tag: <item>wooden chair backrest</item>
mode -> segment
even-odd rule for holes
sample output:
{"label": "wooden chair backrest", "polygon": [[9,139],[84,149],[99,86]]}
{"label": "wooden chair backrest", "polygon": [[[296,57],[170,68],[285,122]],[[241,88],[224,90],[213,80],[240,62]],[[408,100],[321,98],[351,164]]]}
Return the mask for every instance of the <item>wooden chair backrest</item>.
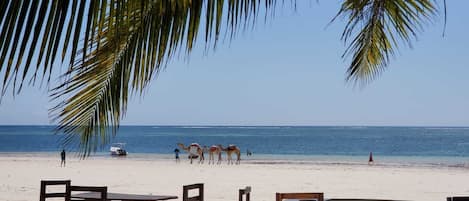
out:
{"label": "wooden chair backrest", "polygon": [[457,196],[459,197],[447,197],[447,201],[469,201],[469,197],[463,197]]}
{"label": "wooden chair backrest", "polygon": [[323,193],[276,193],[276,201],[283,201],[284,199],[288,199],[305,200],[311,200],[324,201],[324,198]]}
{"label": "wooden chair backrest", "polygon": [[[204,187],[203,183],[199,183],[195,184],[187,185],[183,186],[183,201],[203,201],[204,199]],[[197,196],[189,197],[189,190],[193,190],[194,189],[198,189],[198,194]]]}
{"label": "wooden chair backrest", "polygon": [[[65,199],[63,200],[69,201],[70,199],[70,191],[69,189],[71,182],[70,180],[42,180],[41,183],[40,192],[40,196],[39,201],[45,201],[47,197],[48,198],[59,198],[63,197]],[[50,186],[57,186],[59,185],[63,185],[65,190],[65,192],[53,193],[47,193],[47,187]]]}
{"label": "wooden chair backrest", "polygon": [[243,189],[239,189],[239,201],[243,201],[243,195],[245,195],[246,199],[245,201],[250,201],[250,198],[251,188],[252,187],[248,186],[247,187]]}
{"label": "wooden chair backrest", "polygon": [[70,186],[70,193],[73,192],[94,192],[99,194],[101,196],[97,199],[95,199],[93,200],[100,201],[106,201],[107,199],[107,187],[105,186]]}

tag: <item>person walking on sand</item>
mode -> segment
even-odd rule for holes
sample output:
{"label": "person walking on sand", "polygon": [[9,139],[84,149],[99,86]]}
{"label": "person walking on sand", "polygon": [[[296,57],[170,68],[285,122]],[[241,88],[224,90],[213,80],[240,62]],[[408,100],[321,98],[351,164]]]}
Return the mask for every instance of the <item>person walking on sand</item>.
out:
{"label": "person walking on sand", "polygon": [[177,163],[181,161],[180,160],[179,154],[180,150],[176,148],[174,151],[175,155],[175,159]]}
{"label": "person walking on sand", "polygon": [[66,163],[66,154],[64,149],[63,149],[60,155],[61,155],[61,168],[62,166],[65,167]]}
{"label": "person walking on sand", "polygon": [[374,162],[372,152],[370,152],[369,157],[368,165],[369,163],[369,165],[373,165]]}

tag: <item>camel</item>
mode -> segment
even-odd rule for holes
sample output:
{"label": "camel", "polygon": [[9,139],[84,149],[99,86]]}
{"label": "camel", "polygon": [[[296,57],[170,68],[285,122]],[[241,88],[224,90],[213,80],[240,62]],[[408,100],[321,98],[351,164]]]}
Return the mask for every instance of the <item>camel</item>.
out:
{"label": "camel", "polygon": [[237,156],[237,159],[235,163],[236,164],[240,164],[240,159],[241,161],[240,155],[241,157],[241,152],[239,148],[235,145],[230,145],[226,148],[223,148],[222,145],[218,145],[222,151],[226,152],[228,157],[227,156],[228,164],[233,164],[232,155],[234,152]]}
{"label": "camel", "polygon": [[204,156],[202,147],[196,143],[193,143],[187,147],[183,144],[181,143],[176,144],[182,149],[188,152],[189,154],[190,162],[192,165],[193,159],[193,158],[197,158],[195,156],[199,157],[199,163],[203,163],[204,159]]}
{"label": "camel", "polygon": [[214,160],[214,156],[215,154],[218,155],[218,159],[217,164],[221,164],[222,158],[222,150],[219,146],[215,145],[213,145],[208,149],[209,155],[209,165],[210,163],[215,164]]}

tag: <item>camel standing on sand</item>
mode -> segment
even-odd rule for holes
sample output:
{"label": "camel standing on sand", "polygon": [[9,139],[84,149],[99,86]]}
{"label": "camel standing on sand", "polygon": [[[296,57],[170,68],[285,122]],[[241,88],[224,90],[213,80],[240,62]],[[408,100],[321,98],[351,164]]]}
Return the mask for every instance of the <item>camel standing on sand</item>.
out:
{"label": "camel standing on sand", "polygon": [[[199,158],[199,163],[203,163],[204,159],[204,156],[202,147],[196,143],[193,143],[187,147],[183,144],[181,143],[176,144],[182,149],[188,152],[189,153],[190,163],[192,164],[194,156],[193,154],[197,154],[197,155]],[[195,151],[197,153],[194,153],[194,149]]]}
{"label": "camel standing on sand", "polygon": [[208,163],[209,165],[212,161],[212,164],[215,164],[214,159],[214,155],[218,155],[218,159],[217,164],[221,164],[222,158],[222,150],[219,146],[215,145],[213,145],[208,149],[209,155],[209,163]]}
{"label": "camel standing on sand", "polygon": [[235,164],[240,164],[240,159],[241,161],[240,155],[241,157],[241,152],[239,148],[235,145],[230,145],[226,148],[223,148],[222,145],[218,145],[222,151],[226,152],[228,157],[227,156],[228,164],[233,164],[232,155],[233,153],[237,155],[237,159]]}

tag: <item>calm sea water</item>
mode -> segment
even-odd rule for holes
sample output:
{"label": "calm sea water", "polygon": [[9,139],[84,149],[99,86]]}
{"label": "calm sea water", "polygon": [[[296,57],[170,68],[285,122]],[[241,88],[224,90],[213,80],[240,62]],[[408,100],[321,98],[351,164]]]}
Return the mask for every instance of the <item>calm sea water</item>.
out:
{"label": "calm sea water", "polygon": [[[179,141],[186,144],[196,142],[202,145],[223,144],[236,144],[244,151],[248,149],[256,154],[280,155],[319,156],[329,155],[336,156],[367,156],[371,150],[375,155],[388,156],[406,156],[413,157],[417,156],[450,157],[469,157],[469,128],[404,127],[262,127],[211,126],[121,126],[113,142],[127,142],[127,150],[131,153],[148,153],[171,154]],[[61,149],[61,135],[53,135],[53,126],[0,126],[0,152],[55,152]],[[109,148],[105,148],[99,151],[107,152]]]}

